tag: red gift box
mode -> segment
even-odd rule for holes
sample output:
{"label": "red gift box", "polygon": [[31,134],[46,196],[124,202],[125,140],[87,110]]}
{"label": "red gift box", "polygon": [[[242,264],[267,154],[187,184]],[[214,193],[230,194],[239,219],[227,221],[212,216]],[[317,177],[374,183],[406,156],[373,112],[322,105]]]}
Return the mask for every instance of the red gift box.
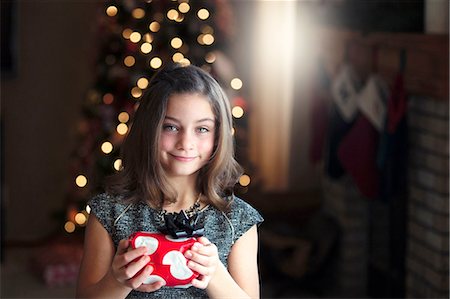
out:
{"label": "red gift box", "polygon": [[184,256],[185,252],[190,249],[193,244],[197,241],[195,237],[174,239],[169,236],[160,233],[138,232],[130,236],[131,247],[134,248],[145,246],[147,249],[146,255],[150,256],[150,261],[148,264],[153,266],[154,269],[147,279],[144,283],[149,284],[159,281],[163,281],[166,286],[185,288],[191,286],[191,282],[194,278],[198,277],[198,273],[192,271],[187,265],[187,260]]}

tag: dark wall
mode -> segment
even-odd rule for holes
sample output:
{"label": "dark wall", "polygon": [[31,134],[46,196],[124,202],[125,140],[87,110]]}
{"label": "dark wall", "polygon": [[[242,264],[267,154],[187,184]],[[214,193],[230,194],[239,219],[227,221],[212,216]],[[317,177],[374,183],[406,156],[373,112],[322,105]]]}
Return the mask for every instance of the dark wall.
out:
{"label": "dark wall", "polygon": [[6,221],[5,240],[35,240],[47,235],[62,225],[51,219],[53,212],[64,207],[64,197],[68,182],[68,159],[73,143],[81,102],[94,74],[93,56],[96,52],[94,39],[95,25],[95,15],[98,2],[82,1],[17,1],[10,25],[14,26],[11,39],[16,41],[11,55],[15,57],[14,71],[8,76],[2,76],[1,87],[2,119],[4,126],[4,149],[2,153],[4,160],[3,211]]}

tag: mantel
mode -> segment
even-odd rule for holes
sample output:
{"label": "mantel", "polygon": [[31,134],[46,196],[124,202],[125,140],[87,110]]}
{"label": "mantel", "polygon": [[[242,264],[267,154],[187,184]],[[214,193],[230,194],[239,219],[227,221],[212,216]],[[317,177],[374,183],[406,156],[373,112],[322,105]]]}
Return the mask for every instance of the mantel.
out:
{"label": "mantel", "polygon": [[318,32],[318,38],[321,49],[321,57],[325,62],[327,68],[334,74],[344,58],[347,51],[349,59],[363,77],[373,71],[373,63],[374,51],[377,51],[376,58],[376,71],[385,78],[390,83],[399,70],[402,50],[405,54],[406,62],[404,73],[405,83],[408,93],[416,95],[428,96],[440,100],[449,101],[449,41],[448,34],[387,33],[377,32],[364,34],[360,32],[339,30],[327,28],[321,28]]}

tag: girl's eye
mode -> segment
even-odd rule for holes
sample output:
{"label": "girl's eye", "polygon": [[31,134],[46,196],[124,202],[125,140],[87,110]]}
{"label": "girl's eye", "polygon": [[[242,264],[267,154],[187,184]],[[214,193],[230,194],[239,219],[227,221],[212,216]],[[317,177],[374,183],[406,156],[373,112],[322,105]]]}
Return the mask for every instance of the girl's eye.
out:
{"label": "girl's eye", "polygon": [[205,133],[209,132],[209,129],[204,127],[200,127],[199,129],[198,127],[198,131],[201,133]]}
{"label": "girl's eye", "polygon": [[163,130],[165,131],[174,132],[175,132],[179,129],[176,126],[168,124],[164,125],[163,126]]}

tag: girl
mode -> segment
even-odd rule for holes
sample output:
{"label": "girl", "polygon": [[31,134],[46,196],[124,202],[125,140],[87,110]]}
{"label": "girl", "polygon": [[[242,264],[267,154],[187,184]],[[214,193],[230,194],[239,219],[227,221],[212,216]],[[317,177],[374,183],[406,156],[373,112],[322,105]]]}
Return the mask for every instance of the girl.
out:
{"label": "girl", "polygon": [[[77,297],[132,298],[259,298],[259,277],[257,261],[257,227],[263,220],[258,212],[242,200],[232,195],[232,189],[241,174],[239,166],[234,158],[232,131],[232,119],[228,100],[217,82],[206,72],[195,66],[182,66],[175,64],[160,71],[154,77],[136,112],[132,127],[123,145],[122,154],[123,168],[109,182],[105,193],[94,197],[89,203],[91,211],[85,234],[85,247],[77,289]],[[185,254],[188,261],[188,268],[200,274],[188,288],[165,287],[162,282],[142,284],[153,270],[143,248],[131,249],[128,239],[131,234],[138,231],[156,232],[161,229],[161,219],[165,219],[164,214],[186,211],[203,224],[204,234]]]}

